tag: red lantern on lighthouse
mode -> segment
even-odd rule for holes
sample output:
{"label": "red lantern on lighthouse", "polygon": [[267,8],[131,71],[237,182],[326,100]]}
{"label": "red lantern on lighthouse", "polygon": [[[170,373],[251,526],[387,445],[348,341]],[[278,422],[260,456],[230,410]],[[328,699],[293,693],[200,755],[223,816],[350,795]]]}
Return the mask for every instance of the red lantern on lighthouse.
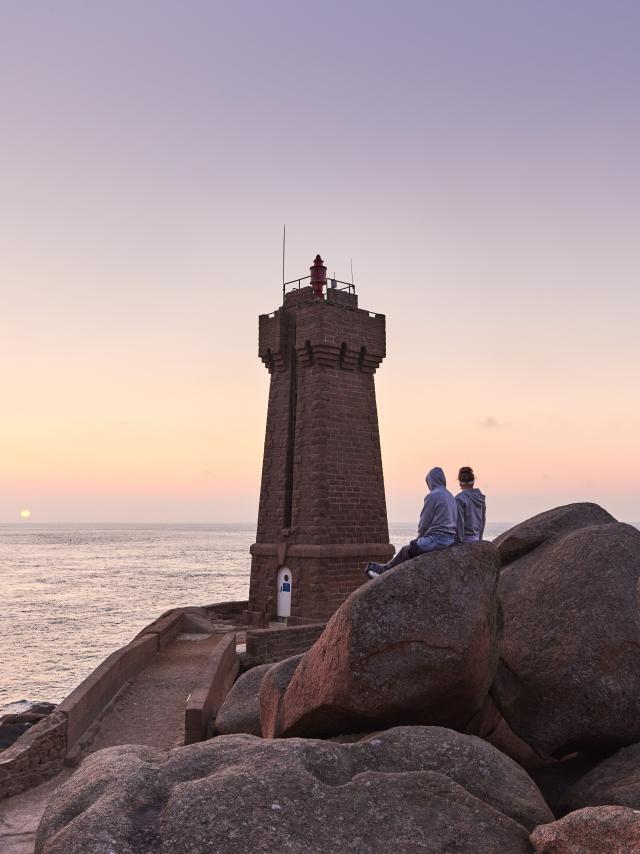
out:
{"label": "red lantern on lighthouse", "polygon": [[315,297],[322,298],[323,294],[323,290],[327,283],[327,269],[324,265],[321,256],[317,254],[313,264],[310,268],[310,281]]}

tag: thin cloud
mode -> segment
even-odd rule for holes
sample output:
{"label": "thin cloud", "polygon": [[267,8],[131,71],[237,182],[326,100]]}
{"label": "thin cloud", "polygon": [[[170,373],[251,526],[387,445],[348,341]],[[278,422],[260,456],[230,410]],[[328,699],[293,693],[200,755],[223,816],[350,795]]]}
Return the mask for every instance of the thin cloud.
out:
{"label": "thin cloud", "polygon": [[506,426],[507,422],[497,420],[496,418],[487,415],[479,421],[480,425],[486,428],[496,428]]}

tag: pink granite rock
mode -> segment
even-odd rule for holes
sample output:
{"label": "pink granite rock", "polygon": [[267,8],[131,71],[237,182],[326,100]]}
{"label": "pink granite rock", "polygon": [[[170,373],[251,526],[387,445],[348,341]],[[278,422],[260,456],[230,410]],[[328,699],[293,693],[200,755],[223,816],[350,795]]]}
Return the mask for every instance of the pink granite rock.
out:
{"label": "pink granite rock", "polygon": [[376,852],[424,852],[430,854],[530,854],[529,833],[537,825],[553,818],[531,778],[516,764],[481,739],[436,727],[395,728],[358,743],[345,745],[307,739],[265,740],[247,735],[229,735],[174,750],[169,755],[140,746],[110,748],[89,756],[72,777],[53,794],[37,832],[36,854],[138,854],[216,852],[231,854],[287,852],[291,854],[372,854]]}
{"label": "pink granite rock", "polygon": [[[640,635],[639,581],[640,577],[640,531],[630,525],[613,522],[593,525],[593,520],[606,513],[593,505],[579,505],[572,515],[566,507],[537,517],[535,535],[510,538],[519,542],[519,553],[512,544],[510,554],[520,555],[501,570],[499,591],[504,621],[499,663],[491,694],[512,731],[538,752],[559,757],[583,749],[607,749],[640,741],[640,669],[637,664]],[[507,532],[497,547],[503,550],[511,536]],[[546,540],[544,517],[549,522]],[[531,549],[522,553],[525,541]],[[566,526],[558,531],[560,518]],[[567,515],[572,523],[567,532]]]}
{"label": "pink granite rock", "polygon": [[262,678],[259,691],[259,701],[261,725],[261,734],[265,737],[273,737],[273,733],[279,732],[282,727],[282,723],[284,711],[284,699],[287,689],[296,670],[305,654],[299,654],[271,665]]}
{"label": "pink granite rock", "polygon": [[424,724],[445,726],[463,731],[484,704],[498,658],[497,589],[499,563],[496,549],[488,541],[456,546],[415,558],[359,588],[338,609],[313,647],[306,653],[294,673],[283,697],[278,695],[278,714],[269,711],[262,688],[261,702],[264,737],[298,736],[315,737],[376,730],[400,724]]}
{"label": "pink granite rock", "polygon": [[587,806],[610,805],[626,806],[640,811],[640,743],[617,751],[614,755],[602,761],[583,775],[568,789],[567,800],[572,809],[576,810]]}
{"label": "pink granite rock", "polygon": [[603,806],[582,809],[571,813],[558,821],[535,828],[530,838],[536,854],[637,854],[640,850],[640,811],[618,806]]}
{"label": "pink granite rock", "polygon": [[255,667],[242,674],[237,680],[227,695],[216,717],[215,727],[218,734],[225,734],[246,733],[261,736],[261,727],[259,697],[259,692],[263,677],[272,665],[264,664]]}
{"label": "pink granite rock", "polygon": [[541,546],[559,539],[574,531],[588,526],[615,523],[617,520],[597,504],[584,502],[560,506],[536,515],[507,530],[492,541],[498,549],[502,564],[510,563]]}

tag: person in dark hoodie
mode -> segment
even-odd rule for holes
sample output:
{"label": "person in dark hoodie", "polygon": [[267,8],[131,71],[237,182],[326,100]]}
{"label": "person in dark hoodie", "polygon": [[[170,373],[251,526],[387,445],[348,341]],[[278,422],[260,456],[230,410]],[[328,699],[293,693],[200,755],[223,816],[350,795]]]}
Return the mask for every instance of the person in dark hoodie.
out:
{"label": "person in dark hoodie", "polygon": [[455,496],[458,509],[457,540],[462,543],[474,542],[482,539],[486,521],[486,500],[483,494],[475,485],[475,476],[471,467],[461,467],[457,476],[462,491]]}
{"label": "person in dark hoodie", "polygon": [[371,562],[365,567],[365,573],[369,578],[373,578],[409,559],[423,553],[447,548],[455,543],[458,520],[458,506],[455,498],[446,488],[446,479],[442,468],[436,467],[430,470],[426,477],[429,492],[425,498],[418,525],[417,537],[398,551],[394,557],[386,564]]}

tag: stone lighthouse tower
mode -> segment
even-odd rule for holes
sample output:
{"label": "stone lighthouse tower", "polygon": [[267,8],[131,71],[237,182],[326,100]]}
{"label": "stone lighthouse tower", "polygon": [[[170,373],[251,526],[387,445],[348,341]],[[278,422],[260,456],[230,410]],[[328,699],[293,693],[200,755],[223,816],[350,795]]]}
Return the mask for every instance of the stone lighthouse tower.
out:
{"label": "stone lighthouse tower", "polygon": [[354,286],[332,280],[327,287],[326,267],[317,255],[308,278],[296,281],[294,289],[283,293],[283,305],[273,313],[259,317],[259,355],[271,375],[256,543],[251,548],[252,559],[248,615],[257,625],[278,616],[304,620],[330,617],[342,601],[364,581],[363,570],[367,560],[387,560],[393,552],[389,539],[374,383],[374,374],[385,355],[385,316],[360,309]]}

